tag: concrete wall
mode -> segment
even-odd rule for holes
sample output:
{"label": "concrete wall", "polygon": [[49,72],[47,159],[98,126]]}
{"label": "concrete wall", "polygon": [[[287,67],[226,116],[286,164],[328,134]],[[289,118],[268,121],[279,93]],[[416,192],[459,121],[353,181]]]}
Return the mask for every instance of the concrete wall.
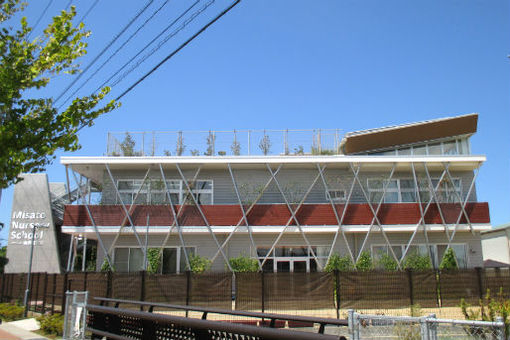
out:
{"label": "concrete wall", "polygon": [[500,229],[502,230],[493,231],[486,233],[482,234],[482,238],[483,260],[485,261],[490,260],[499,262],[507,264],[510,264],[510,254],[509,235],[510,231],[507,229]]}

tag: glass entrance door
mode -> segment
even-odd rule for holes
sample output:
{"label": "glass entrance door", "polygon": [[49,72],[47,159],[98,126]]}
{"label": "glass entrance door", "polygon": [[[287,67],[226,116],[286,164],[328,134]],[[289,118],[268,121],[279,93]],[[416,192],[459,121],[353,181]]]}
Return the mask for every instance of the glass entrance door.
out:
{"label": "glass entrance door", "polygon": [[275,260],[274,267],[274,272],[306,272],[310,271],[310,258],[279,258]]}

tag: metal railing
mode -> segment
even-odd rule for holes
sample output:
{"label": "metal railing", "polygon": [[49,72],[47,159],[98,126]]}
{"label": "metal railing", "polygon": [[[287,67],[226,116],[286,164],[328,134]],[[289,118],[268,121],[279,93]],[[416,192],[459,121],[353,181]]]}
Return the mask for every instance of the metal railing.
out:
{"label": "metal railing", "polygon": [[348,318],[349,328],[349,335],[352,340],[385,338],[386,339],[432,340],[445,339],[480,339],[505,340],[505,327],[503,318],[499,317],[496,322],[468,320],[437,319],[434,314],[422,317],[372,315],[356,313],[354,310],[349,310]]}
{"label": "metal railing", "polygon": [[109,132],[107,140],[107,156],[114,156],[218,156],[231,155],[235,156],[246,155],[299,155],[308,154],[327,155],[340,153],[340,144],[342,137],[340,129],[321,129],[287,130],[264,130],[200,131],[175,131]]}
{"label": "metal railing", "polygon": [[323,334],[326,326],[347,326],[349,322],[345,319],[340,319],[324,318],[303,316],[282,314],[241,311],[237,311],[214,308],[208,308],[196,306],[188,306],[150,302],[129,300],[106,298],[97,297],[93,299],[100,302],[101,305],[107,305],[110,303],[114,304],[114,308],[118,308],[122,304],[133,305],[140,306],[140,310],[147,306],[149,312],[153,312],[155,308],[162,308],[166,309],[198,312],[202,313],[202,320],[206,320],[209,314],[216,314],[246,317],[260,320],[262,324],[266,325],[270,328],[275,328],[279,320],[289,322],[289,324],[295,323],[312,327],[315,324],[319,325],[318,333]]}
{"label": "metal railing", "polygon": [[[180,339],[284,339],[294,340],[305,339],[313,340],[323,339],[328,340],[339,339],[338,335],[324,334],[324,326],[347,326],[347,320],[342,320],[266,313],[246,312],[191,306],[172,305],[159,303],[103,298],[94,298],[104,305],[86,305],[89,315],[86,330],[92,333],[92,340],[104,337],[115,339]],[[299,322],[301,327],[312,327],[314,323],[320,325],[318,333],[277,328],[276,321]],[[213,321],[207,319],[208,314],[217,314],[246,317],[260,320],[256,323],[243,321],[237,322]],[[154,308],[160,308],[190,312],[202,312],[202,318],[185,317],[159,313],[153,313]],[[120,304],[126,304],[139,306],[140,310],[118,308]],[[103,304],[113,303],[116,307],[108,307]],[[144,307],[148,307],[148,311],[143,311]]]}

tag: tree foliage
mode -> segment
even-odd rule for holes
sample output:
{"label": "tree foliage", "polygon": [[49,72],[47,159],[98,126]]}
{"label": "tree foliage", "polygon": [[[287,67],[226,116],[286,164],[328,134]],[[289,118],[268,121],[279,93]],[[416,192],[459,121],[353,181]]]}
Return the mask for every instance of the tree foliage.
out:
{"label": "tree foliage", "polygon": [[324,269],[324,271],[328,272],[332,272],[336,270],[341,271],[346,271],[353,270],[354,267],[352,262],[349,256],[340,256],[339,254],[335,253],[330,258]]}
{"label": "tree foliage", "polygon": [[64,74],[75,74],[79,72],[79,65],[75,61],[86,53],[87,42],[82,41],[89,36],[90,32],[85,30],[83,24],[73,25],[72,20],[76,14],[74,6],[68,11],[61,11],[43,31],[43,35],[29,42],[29,35],[32,30],[24,16],[18,25],[12,22],[16,13],[25,9],[19,0],[6,0],[0,4],[0,53],[1,57],[0,70],[0,143],[0,188],[5,188],[19,180],[18,175],[23,172],[41,172],[55,158],[54,154],[57,150],[74,151],[80,148],[77,133],[83,127],[92,126],[95,118],[116,108],[119,104],[112,100],[103,106],[99,104],[109,91],[108,87],[103,88],[99,93],[73,99],[70,105],[59,110],[51,97],[38,96],[43,88],[47,87],[53,77]]}
{"label": "tree foliage", "polygon": [[374,267],[370,252],[366,251],[363,251],[359,257],[357,261],[355,266],[356,270],[361,271],[368,271],[373,269]]}
{"label": "tree foliage", "polygon": [[398,264],[396,260],[390,255],[386,253],[382,253],[377,263],[378,267],[387,271],[397,271],[398,269]]}
{"label": "tree foliage", "polygon": [[458,269],[454,251],[452,248],[448,248],[448,249],[444,255],[439,267],[441,270],[456,269]]}
{"label": "tree foliage", "polygon": [[430,257],[427,255],[422,255],[417,252],[418,251],[414,251],[410,253],[405,257],[403,265],[404,269],[423,270],[431,269],[432,267],[432,263]]}
{"label": "tree foliage", "polygon": [[257,272],[259,269],[259,264],[257,259],[244,255],[240,255],[239,257],[234,257],[229,259],[229,263],[231,267],[234,272]]}
{"label": "tree foliage", "polygon": [[210,269],[212,264],[211,260],[205,257],[195,254],[190,254],[189,258],[189,262],[191,267],[191,272],[195,273],[196,274],[200,274]]}

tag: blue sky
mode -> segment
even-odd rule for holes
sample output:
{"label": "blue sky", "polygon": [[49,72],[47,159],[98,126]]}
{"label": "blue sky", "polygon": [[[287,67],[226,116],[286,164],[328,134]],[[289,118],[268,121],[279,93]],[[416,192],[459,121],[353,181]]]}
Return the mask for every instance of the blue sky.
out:
{"label": "blue sky", "polygon": [[[510,153],[508,131],[510,124],[510,2],[505,0],[477,1],[472,0],[452,1],[435,0],[417,1],[397,0],[349,1],[245,0],[121,100],[123,107],[98,119],[93,127],[82,130],[80,134],[82,149],[72,155],[101,155],[106,152],[106,135],[108,131],[148,130],[271,129],[340,128],[344,132],[476,112],[480,114],[477,134],[471,139],[472,153],[488,156],[477,180],[478,200],[489,202],[493,225],[510,222]],[[84,22],[92,32],[87,55],[82,61],[84,68],[146,2],[132,1],[100,1]],[[176,0],[168,3],[124,49],[77,94],[85,95],[94,90],[115,68],[132,55],[174,18],[189,2]],[[112,90],[113,94],[119,93],[167,54],[202,24],[232,2],[225,0],[217,0],[198,18]],[[12,187],[3,192],[0,207],[0,220],[8,225],[10,219]],[[43,93],[56,97],[70,81],[69,77],[59,75]],[[48,1],[32,1],[24,13],[33,24]],[[64,168],[56,161],[47,170],[51,181],[65,181]],[[156,0],[128,31],[126,37],[164,1]],[[67,0],[55,0],[41,23],[48,22],[50,15],[65,7]],[[79,18],[93,1],[76,1]],[[120,39],[103,57],[98,65],[124,40]],[[42,23],[34,33],[41,32]],[[5,229],[0,236],[7,237]]]}

